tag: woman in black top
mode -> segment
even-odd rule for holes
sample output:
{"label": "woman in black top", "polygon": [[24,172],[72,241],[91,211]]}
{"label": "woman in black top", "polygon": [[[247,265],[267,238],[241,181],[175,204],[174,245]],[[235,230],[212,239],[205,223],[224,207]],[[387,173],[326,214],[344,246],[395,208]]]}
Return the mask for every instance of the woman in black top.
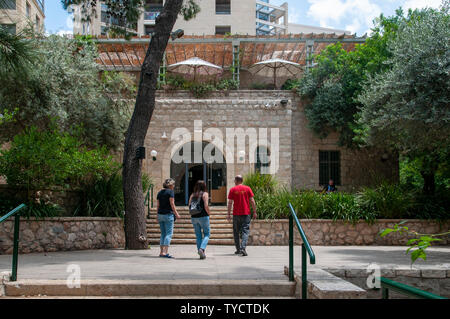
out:
{"label": "woman in black top", "polygon": [[195,185],[193,194],[190,196],[189,203],[189,207],[191,215],[191,221],[195,230],[198,253],[201,259],[205,259],[206,257],[205,251],[210,237],[210,212],[208,203],[209,199],[209,195],[206,191],[206,183],[200,179]]}
{"label": "woman in black top", "polygon": [[174,179],[167,179],[163,185],[163,189],[158,193],[157,198],[158,223],[159,223],[161,232],[160,245],[160,257],[172,258],[174,257],[168,254],[168,250],[173,234],[173,230],[174,226],[175,218],[180,218],[175,206],[174,199],[174,191],[173,191],[175,183]]}

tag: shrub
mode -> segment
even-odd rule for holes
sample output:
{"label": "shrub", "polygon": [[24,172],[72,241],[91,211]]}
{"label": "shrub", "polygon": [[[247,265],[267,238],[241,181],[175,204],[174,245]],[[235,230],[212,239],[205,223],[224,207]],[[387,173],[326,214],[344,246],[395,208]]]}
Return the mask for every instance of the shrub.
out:
{"label": "shrub", "polygon": [[390,219],[395,218],[401,218],[407,216],[407,212],[413,207],[414,201],[412,192],[407,192],[397,185],[384,183],[376,188],[364,188],[357,196],[358,201],[364,211],[375,212],[378,218],[386,218]]}
{"label": "shrub", "polygon": [[256,173],[250,173],[245,176],[244,175],[244,180],[243,184],[248,186],[255,192],[264,192],[273,193],[275,190],[277,183],[277,182],[273,176],[274,175],[266,174],[262,174],[258,172],[254,172]]}
{"label": "shrub", "polygon": [[5,176],[9,185],[34,191],[56,187],[75,188],[91,180],[95,180],[109,175],[119,167],[108,154],[105,148],[90,150],[83,146],[78,136],[60,132],[54,125],[50,130],[39,131],[36,127],[32,127],[15,136],[9,149],[0,152],[0,175]]}
{"label": "shrub", "polygon": [[300,85],[300,80],[298,79],[289,79],[282,85],[281,90],[293,90],[297,89]]}
{"label": "shrub", "polygon": [[207,97],[215,88],[212,84],[204,83],[193,83],[189,86],[189,90],[194,97],[198,99]]}
{"label": "shrub", "polygon": [[38,218],[63,216],[63,209],[58,205],[50,203],[36,202],[27,201],[25,202],[16,198],[7,198],[2,195],[0,198],[0,216],[6,215],[9,212],[20,205],[20,204],[24,203],[28,206],[20,211],[22,217],[29,218],[33,217]]}
{"label": "shrub", "polygon": [[216,87],[217,90],[225,91],[230,90],[237,90],[239,87],[239,82],[235,80],[231,79],[224,79],[217,83],[215,87]]}
{"label": "shrub", "polygon": [[[123,217],[124,206],[122,175],[115,173],[110,176],[102,178],[84,186],[80,197],[80,201],[73,215],[80,216],[112,217]],[[142,177],[142,186],[143,192],[146,192],[153,184],[149,176],[144,174]]]}

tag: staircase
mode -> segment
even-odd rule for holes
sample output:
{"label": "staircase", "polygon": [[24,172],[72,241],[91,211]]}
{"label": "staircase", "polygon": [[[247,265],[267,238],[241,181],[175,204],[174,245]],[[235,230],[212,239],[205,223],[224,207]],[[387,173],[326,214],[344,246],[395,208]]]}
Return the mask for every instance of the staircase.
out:
{"label": "staircase", "polygon": [[[213,207],[210,207],[211,215],[210,214],[211,234],[209,244],[214,245],[234,245],[232,223],[227,222],[227,207],[223,206]],[[196,245],[196,239],[194,229],[191,222],[191,217],[189,213],[188,207],[181,207],[176,209],[181,216],[182,217],[175,222],[174,231],[171,244],[185,244]],[[150,244],[159,245],[160,241],[160,230],[156,215],[157,217],[156,209],[151,209],[150,219],[147,220],[147,236],[149,239]]]}

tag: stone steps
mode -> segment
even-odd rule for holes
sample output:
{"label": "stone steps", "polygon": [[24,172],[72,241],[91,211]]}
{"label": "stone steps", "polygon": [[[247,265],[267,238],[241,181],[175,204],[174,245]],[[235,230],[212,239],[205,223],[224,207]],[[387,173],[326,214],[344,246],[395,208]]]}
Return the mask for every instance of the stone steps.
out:
{"label": "stone steps", "polygon": [[68,288],[66,280],[20,280],[16,282],[4,282],[4,293],[6,297],[56,297],[60,296],[75,297],[117,297],[146,296],[171,297],[188,298],[195,296],[238,297],[248,296],[253,297],[294,297],[296,284],[285,280],[267,280],[263,281],[255,280],[179,280],[167,281],[145,280],[81,280],[81,288]]}
{"label": "stone steps", "polygon": [[[233,225],[227,219],[227,209],[223,207],[210,207],[210,221],[212,237],[210,239],[209,244],[216,245],[234,245],[233,234]],[[196,244],[196,239],[194,230],[191,221],[191,216],[187,207],[179,207],[177,210],[181,217],[175,222],[174,233],[171,244],[187,244],[191,245]],[[151,244],[159,244],[160,236],[160,229],[156,217],[157,214],[155,209],[151,209],[151,218],[147,220],[147,236]]]}

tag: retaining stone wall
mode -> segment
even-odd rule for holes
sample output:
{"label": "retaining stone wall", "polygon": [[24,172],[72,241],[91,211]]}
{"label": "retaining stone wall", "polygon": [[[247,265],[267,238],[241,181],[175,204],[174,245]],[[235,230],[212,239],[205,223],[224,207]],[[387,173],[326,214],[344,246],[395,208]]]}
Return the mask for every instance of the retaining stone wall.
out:
{"label": "retaining stone wall", "polygon": [[[388,235],[384,237],[380,237],[377,233],[386,228],[391,228],[402,220],[378,220],[372,226],[363,221],[359,222],[355,225],[350,224],[343,221],[321,220],[301,220],[301,223],[311,245],[331,246],[350,245],[385,245],[390,246],[405,245],[412,236],[406,237],[397,233]],[[278,245],[288,245],[289,237],[289,220],[259,220],[252,222],[249,241],[249,245],[263,246]],[[408,226],[410,230],[428,234],[439,233],[450,229],[450,221],[440,224],[434,221],[420,220],[410,220],[403,226]],[[433,243],[433,245],[450,245],[450,235],[439,242]],[[295,240],[297,244],[301,242],[299,233],[294,225]]]}
{"label": "retaining stone wall", "polygon": [[[103,218],[99,217],[87,218],[82,217],[78,218],[73,218],[65,217],[63,218],[48,218],[37,221],[34,219],[27,220],[21,218],[20,229],[20,242],[19,249],[20,253],[29,253],[80,250],[123,248],[125,245],[125,239],[122,219],[118,218]],[[0,254],[11,254],[13,247],[14,223],[12,219],[0,224]]]}

